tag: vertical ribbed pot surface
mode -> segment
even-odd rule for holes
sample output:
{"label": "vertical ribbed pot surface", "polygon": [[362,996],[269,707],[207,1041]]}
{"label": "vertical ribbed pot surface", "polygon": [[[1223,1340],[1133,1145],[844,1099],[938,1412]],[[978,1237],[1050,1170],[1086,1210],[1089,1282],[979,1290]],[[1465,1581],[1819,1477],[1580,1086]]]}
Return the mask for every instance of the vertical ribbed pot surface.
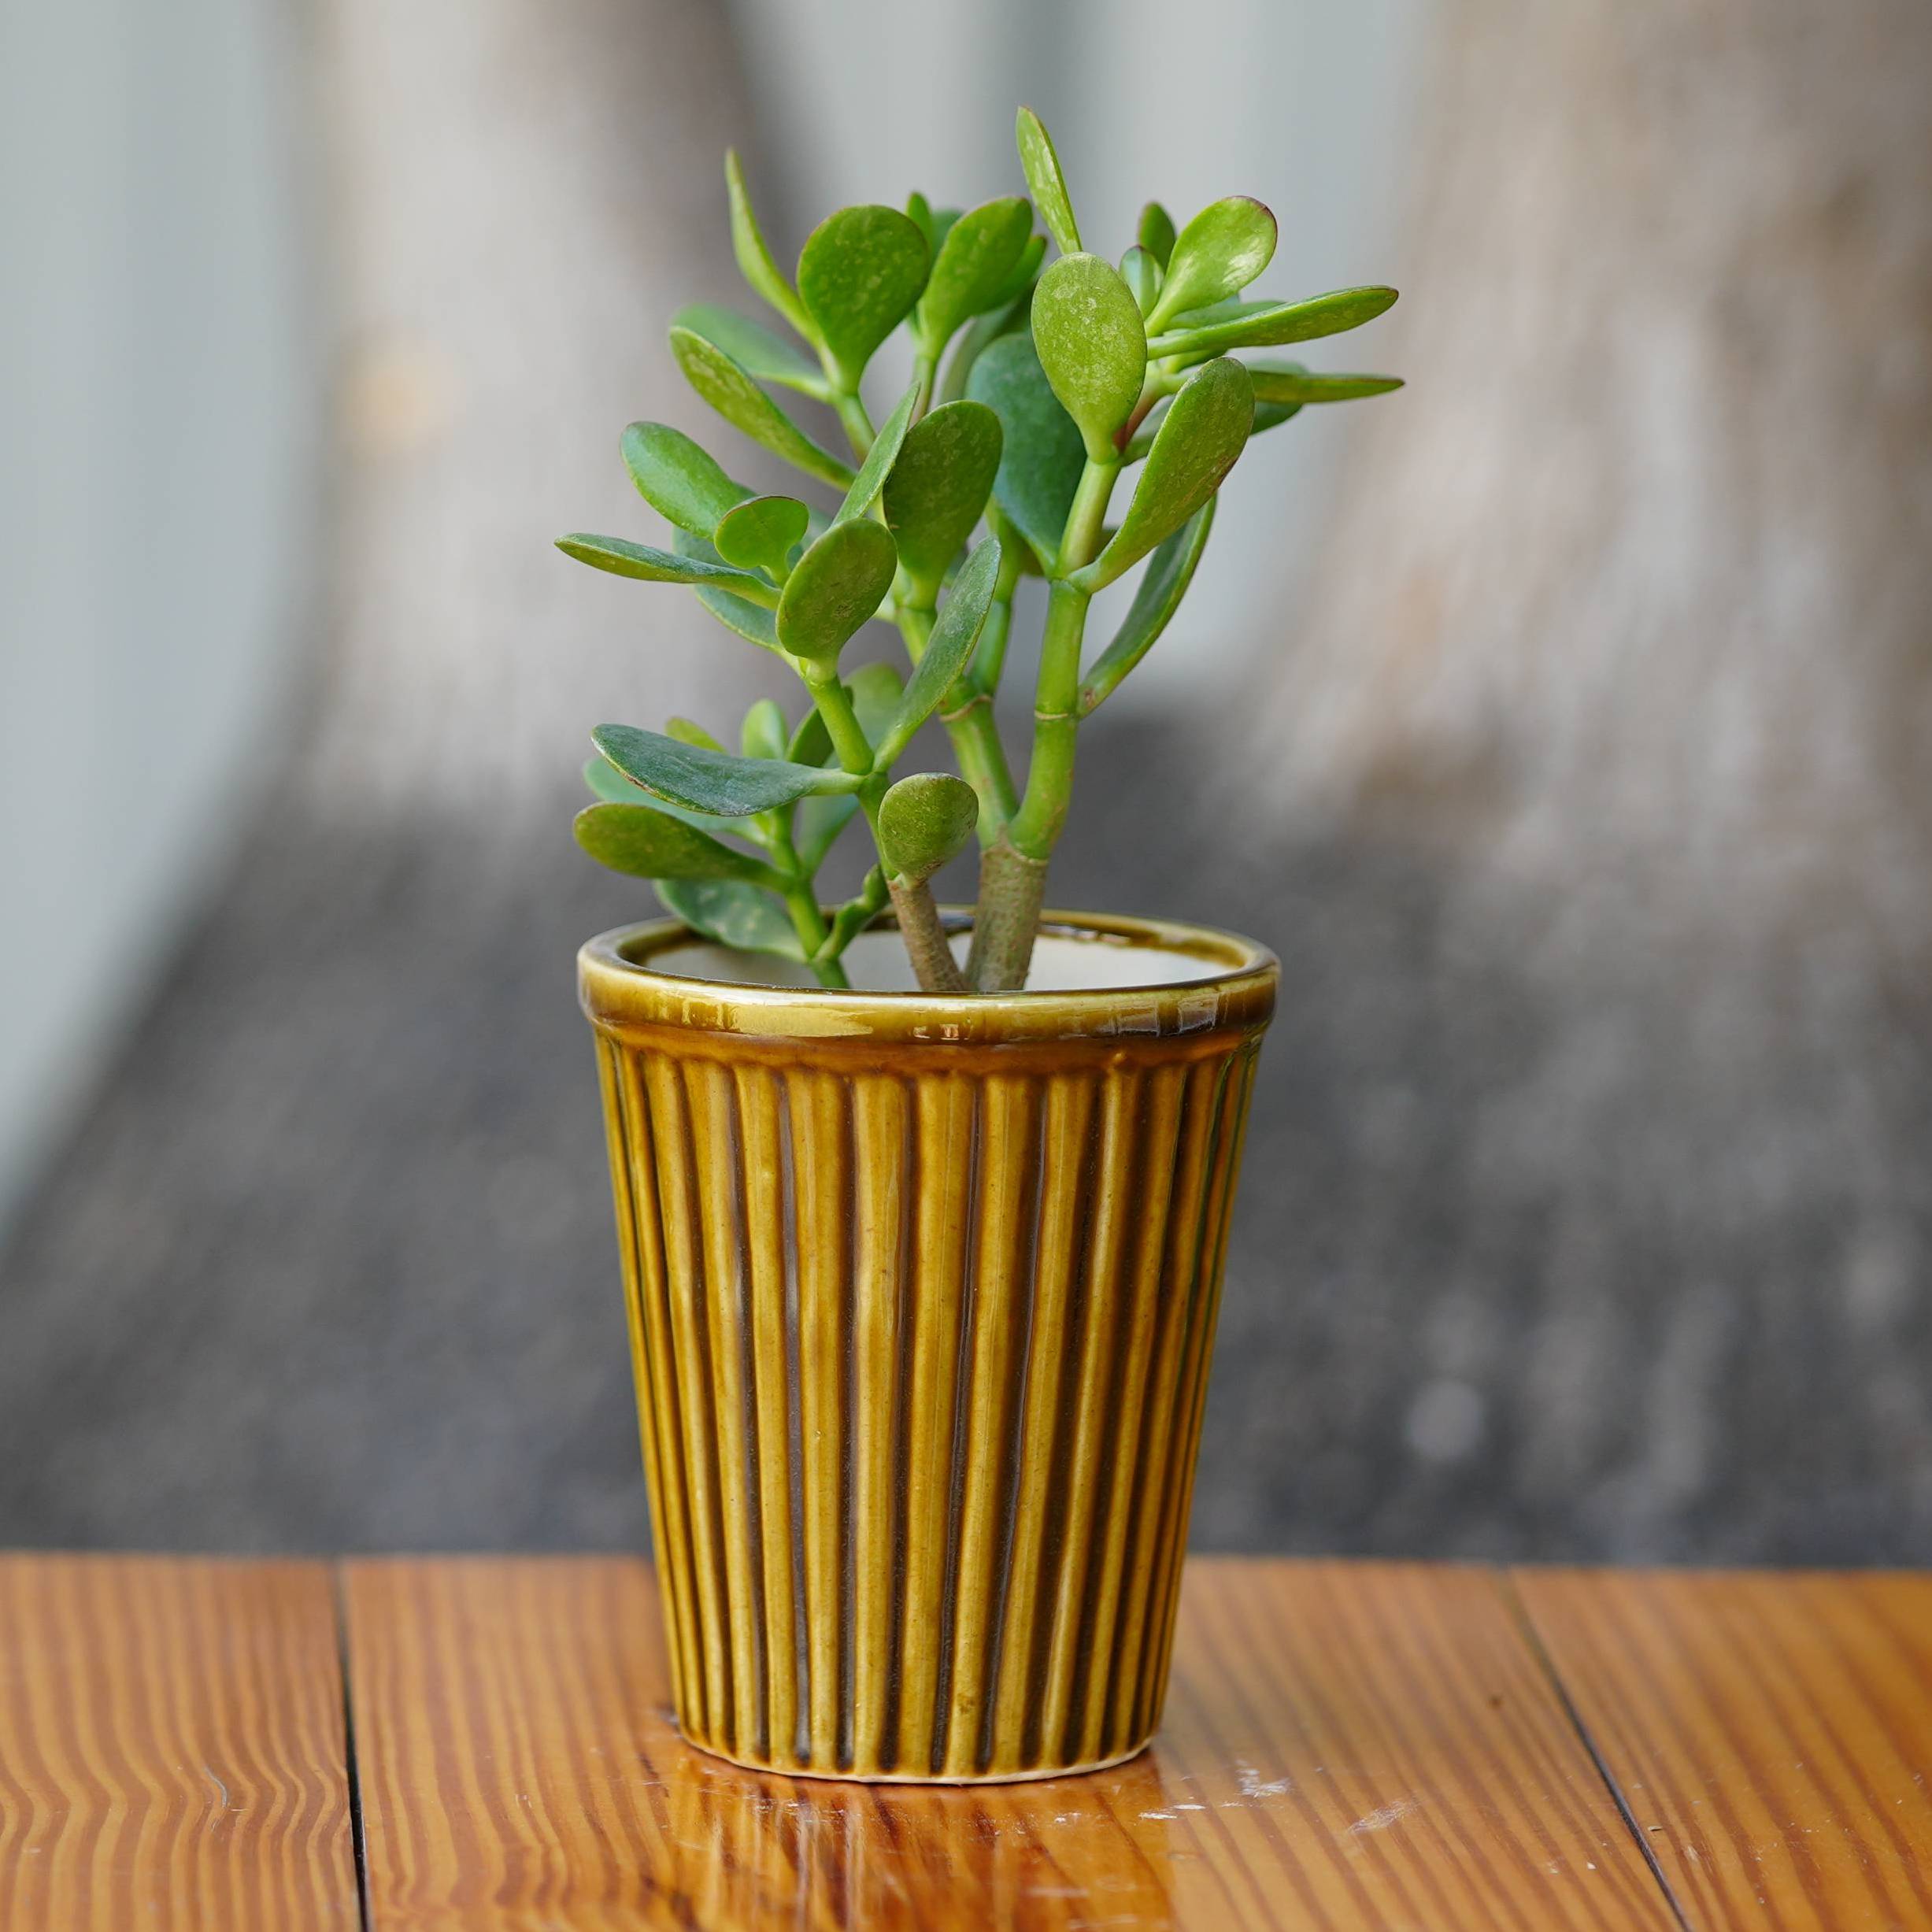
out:
{"label": "vertical ribbed pot surface", "polygon": [[1142,1748],[1160,1719],[1227,1229],[1255,1059],[1273,1004],[1277,966],[1264,948],[1205,929],[1050,914],[1040,964],[1097,989],[974,997],[824,990],[688,976],[731,963],[669,922],[606,934],[580,954],[581,995],[598,1038],[646,1466],[679,1723],[690,1741],[748,1767],[829,1776],[959,1780],[1046,1775],[1110,1764]]}

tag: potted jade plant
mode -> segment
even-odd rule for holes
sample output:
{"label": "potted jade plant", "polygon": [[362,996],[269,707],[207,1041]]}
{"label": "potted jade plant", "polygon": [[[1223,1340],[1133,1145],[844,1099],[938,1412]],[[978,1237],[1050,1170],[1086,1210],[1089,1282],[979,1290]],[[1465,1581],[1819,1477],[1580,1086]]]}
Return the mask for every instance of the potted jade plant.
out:
{"label": "potted jade plant", "polygon": [[[1275,218],[1246,197],[1215,202],[1180,229],[1153,203],[1118,266],[1086,249],[1047,131],[1023,110],[1018,146],[1030,192],[968,209],[849,206],[813,231],[788,279],[764,244],[735,159],[726,168],[735,258],[767,319],[698,305],[675,316],[672,353],[723,423],[810,479],[799,494],[754,494],[696,441],[659,423],[625,431],[623,460],[669,539],[572,535],[559,547],[602,571],[690,588],[710,614],[803,684],[801,709],[761,698],[731,748],[694,723],[598,727],[577,840],[600,863],[652,883],[671,917],[603,935],[580,953],[580,991],[598,1042],[675,1704],[687,1738],[742,1765],[814,1775],[957,1781],[1049,1775],[1119,1761],[1148,1742],[1164,1696],[1227,1226],[1253,1068],[1277,976],[1265,948],[1212,929],[1042,910],[1082,730],[1169,625],[1203,553],[1219,490],[1250,438],[1314,404],[1375,394],[1397,383],[1234,354],[1339,333],[1382,313],[1395,291],[1368,287],[1291,302],[1245,297],[1275,250]],[[1016,591],[1027,576],[1045,579],[1045,618],[1023,769],[995,722]],[[977,839],[977,905],[942,910],[931,877]],[[1111,639],[1087,649],[1092,600],[1137,566],[1143,574]],[[942,720],[957,772],[898,772],[917,731]],[[903,328],[912,355],[901,393],[868,396],[874,357]],[[843,838],[864,842],[857,890],[828,904],[820,872]]]}

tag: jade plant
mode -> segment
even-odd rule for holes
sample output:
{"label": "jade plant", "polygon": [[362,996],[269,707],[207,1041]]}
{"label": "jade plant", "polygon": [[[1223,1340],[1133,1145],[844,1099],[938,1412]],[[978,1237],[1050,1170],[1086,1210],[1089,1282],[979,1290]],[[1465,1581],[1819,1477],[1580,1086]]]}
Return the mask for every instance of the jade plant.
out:
{"label": "jade plant", "polygon": [[[1382,314],[1397,293],[1371,286],[1292,302],[1243,297],[1274,254],[1277,224],[1266,205],[1239,195],[1212,203],[1180,228],[1153,202],[1118,265],[1085,249],[1053,142],[1038,118],[1020,111],[1017,146],[1032,199],[1005,196],[961,213],[927,202],[842,208],[812,232],[788,280],[764,240],[735,156],[726,165],[733,247],[742,276],[785,330],[706,304],[676,315],[670,349],[694,390],[731,428],[838,496],[757,494],[678,429],[643,421],[624,431],[622,458],[642,497],[673,527],[669,549],[580,533],[559,540],[567,555],[617,576],[689,586],[713,618],[795,672],[808,702],[795,720],[769,698],[752,705],[734,751],[689,720],[672,719],[664,732],[605,724],[584,776],[597,800],[576,820],[578,842],[604,865],[653,881],[665,906],[694,931],[727,946],[803,963],[822,985],[844,986],[849,942],[891,909],[922,987],[947,993],[1008,991],[1025,985],[1049,863],[1067,818],[1079,731],[1152,648],[1176,613],[1208,541],[1217,492],[1250,438],[1316,405],[1397,388],[1390,376],[1314,373],[1295,362],[1234,355],[1341,333]],[[995,721],[1017,587],[1027,575],[1045,579],[1045,614],[1023,781]],[[977,837],[980,874],[968,960],[957,963],[929,882]],[[841,834],[861,818],[872,860],[856,894],[828,906],[816,881]],[[911,378],[875,428],[864,381],[880,350],[902,327],[909,338]],[[1118,630],[1090,654],[1086,630],[1094,597],[1139,564],[1144,569]],[[916,731],[935,715],[948,734],[958,772],[894,773]],[[846,658],[873,619],[896,626],[907,668]],[[809,431],[774,390],[829,410],[850,457]]]}

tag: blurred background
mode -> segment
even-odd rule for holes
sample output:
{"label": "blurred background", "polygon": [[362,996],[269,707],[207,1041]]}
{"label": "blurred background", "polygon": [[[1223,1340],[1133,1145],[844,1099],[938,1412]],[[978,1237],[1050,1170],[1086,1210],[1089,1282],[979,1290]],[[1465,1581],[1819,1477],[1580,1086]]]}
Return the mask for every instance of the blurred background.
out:
{"label": "blurred background", "polygon": [[266,1549],[637,1545],[646,1534],[590,1042],[572,994],[577,942],[649,909],[646,890],[591,867],[567,833],[590,723],[735,716],[760,666],[687,600],[578,570],[549,547],[567,527],[643,531],[615,445],[635,416],[705,426],[661,342],[687,300],[734,300],[721,153],[738,143],[782,258],[838,202],[1017,191],[1010,128],[1023,98],[1053,127],[1088,234],[1117,254],[1139,204],[1253,191],[1282,219],[1271,293],[1393,280],[1403,304],[1314,363],[1406,375],[1398,397],[1302,416],[1243,461],[1183,618],[1091,732],[1053,901],[1235,925],[1280,951],[1283,997],[1256,1100],[1194,1521],[1202,1546],[1549,1558],[1932,1562],[1932,13],[1919,0],[1683,0],[1670,8],[1530,0],[986,0],[883,9],[857,0],[76,0],[0,11],[0,1543]]}

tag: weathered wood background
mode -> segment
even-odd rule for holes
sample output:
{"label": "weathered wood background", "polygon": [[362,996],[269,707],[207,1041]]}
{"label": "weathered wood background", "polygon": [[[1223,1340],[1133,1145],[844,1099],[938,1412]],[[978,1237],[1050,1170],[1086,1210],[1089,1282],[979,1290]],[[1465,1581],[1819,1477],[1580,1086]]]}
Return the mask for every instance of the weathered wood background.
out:
{"label": "weathered wood background", "polygon": [[[1272,691],[1238,786],[1201,722],[1102,721],[1054,897],[1237,924],[1282,951],[1285,1000],[1258,1093],[1196,1520],[1204,1544],[1512,1555],[1926,1560],[1932,1530],[1932,15],[1913,0],[1649,8],[1467,0],[1445,9],[1423,87],[1403,304],[1359,353],[1412,379],[1402,398],[1364,407],[1310,601],[1256,620],[1255,661]],[[757,668],[670,601],[560,574],[542,537],[620,511],[608,431],[639,413],[696,419],[653,345],[674,291],[729,292],[711,177],[687,163],[746,131],[731,53],[707,7],[586,0],[392,9],[335,0],[320,10],[345,442],[309,749],[0,1267],[0,1540],[293,1546],[626,1544],[642,1522],[589,1044],[569,989],[576,940],[635,912],[638,895],[579,862],[561,831],[585,719],[724,706]]]}

